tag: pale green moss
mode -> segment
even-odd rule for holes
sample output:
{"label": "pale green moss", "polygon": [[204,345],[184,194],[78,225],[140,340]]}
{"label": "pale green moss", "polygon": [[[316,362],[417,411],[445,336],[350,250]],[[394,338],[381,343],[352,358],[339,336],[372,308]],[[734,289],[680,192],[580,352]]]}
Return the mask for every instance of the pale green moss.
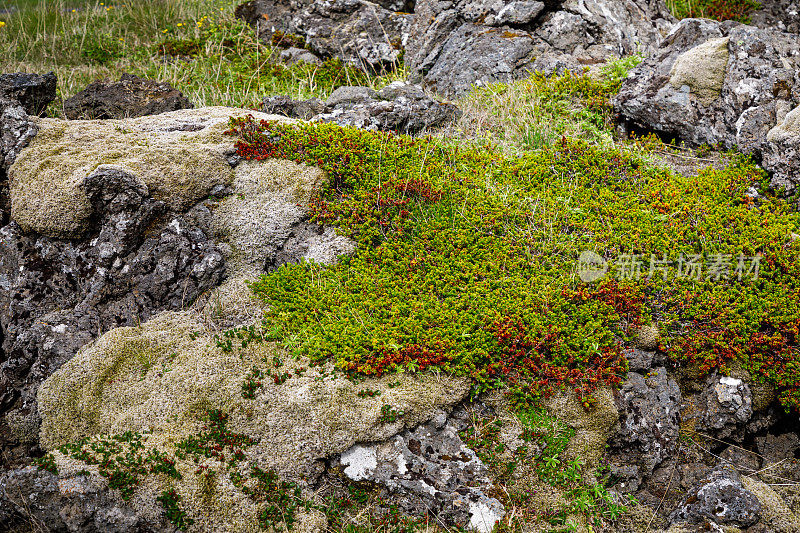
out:
{"label": "pale green moss", "polygon": [[681,54],[676,60],[671,70],[669,83],[677,90],[684,86],[688,86],[691,92],[703,105],[708,106],[720,96],[725,77],[729,54],[728,49],[729,37],[712,39]]}
{"label": "pale green moss", "polygon": [[136,176],[148,189],[151,195],[175,209],[184,209],[206,196],[215,186],[232,182],[235,175],[226,158],[233,150],[234,138],[223,135],[230,117],[253,114],[262,119],[289,120],[284,118],[233,108],[211,107],[122,120],[67,121],[56,119],[36,119],[39,131],[9,170],[10,182],[11,216],[23,229],[57,237],[78,237],[86,233],[91,207],[81,186],[86,177],[105,165],[124,170]]}
{"label": "pale green moss", "polygon": [[758,480],[751,477],[742,477],[742,482],[745,488],[754,494],[758,499],[762,506],[761,514],[763,523],[773,530],[785,533],[800,533],[800,518],[770,486]]}
{"label": "pale green moss", "polygon": [[[302,218],[310,201],[315,198],[328,180],[327,175],[319,169],[285,160],[267,160],[263,161],[243,161],[236,168],[233,184],[235,193],[221,201],[214,214],[213,228],[216,235],[227,241],[231,248],[231,254],[226,258],[234,270],[255,273],[263,270],[263,259],[279,248],[287,237],[293,222]],[[286,228],[285,233],[277,232],[275,228]]]}
{"label": "pale green moss", "polygon": [[[37,398],[42,419],[40,443],[47,450],[87,437],[131,431],[146,434],[145,447],[169,451],[179,440],[199,432],[208,409],[219,409],[229,414],[228,429],[258,439],[258,443],[246,448],[246,463],[277,472],[288,479],[299,480],[321,459],[340,453],[358,442],[380,441],[430,418],[434,412],[463,400],[469,392],[469,380],[441,375],[389,375],[357,384],[341,376],[324,376],[321,369],[298,370],[308,365],[270,343],[256,343],[227,352],[217,347],[213,338],[214,322],[207,320],[208,310],[162,313],[139,327],[114,329],[83,349],[42,384]],[[197,465],[190,458],[175,465],[183,479],[168,481],[182,497],[188,514],[196,521],[193,531],[214,531],[224,525],[226,531],[250,531],[256,529],[257,506],[233,484],[225,467],[212,458],[205,462],[215,474],[197,474]],[[253,302],[236,291],[250,291],[241,279],[235,279],[208,300],[234,316],[251,316]],[[275,356],[284,362],[277,371],[293,374],[282,385],[265,379],[253,399],[242,398],[242,384],[254,365],[271,370]],[[152,498],[144,497],[162,491],[164,482],[151,474],[131,500],[143,506],[152,505]],[[405,415],[392,424],[380,422],[382,405],[390,404]],[[360,398],[357,393],[364,388],[382,391],[378,398]]]}

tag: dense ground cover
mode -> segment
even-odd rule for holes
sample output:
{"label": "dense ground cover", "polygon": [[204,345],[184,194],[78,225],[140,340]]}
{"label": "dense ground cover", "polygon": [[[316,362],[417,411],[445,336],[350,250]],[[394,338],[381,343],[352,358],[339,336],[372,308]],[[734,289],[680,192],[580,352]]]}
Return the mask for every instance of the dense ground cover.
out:
{"label": "dense ground cover", "polygon": [[[417,139],[316,125],[289,126],[242,121],[236,124],[240,155],[249,158],[283,157],[320,166],[333,176],[333,185],[313,210],[316,220],[336,225],[360,244],[356,255],[331,268],[307,264],[282,267],[253,286],[271,307],[266,322],[268,334],[317,361],[333,358],[341,370],[361,374],[418,371],[433,367],[474,377],[477,390],[510,386],[517,399],[528,400],[557,385],[569,385],[586,397],[599,383],[618,384],[626,367],[621,351],[640,325],[657,324],[662,333],[661,347],[674,359],[705,371],[738,361],[776,387],[786,408],[799,406],[795,339],[800,321],[796,261],[798,216],[784,200],[765,195],[755,201],[745,193],[752,183],[764,179],[760,171],[746,159],[732,155],[724,170],[707,169],[688,179],[651,165],[623,149],[599,147],[567,139],[518,158],[507,158],[490,146],[464,148],[433,139]],[[588,249],[610,262],[606,279],[585,285],[576,277],[577,257]],[[651,257],[660,261],[650,272]]]}
{"label": "dense ground cover", "polygon": [[700,17],[713,19],[722,21],[727,20],[733,20],[745,23],[749,22],[750,14],[761,7],[760,3],[754,0],[667,0],[667,5],[673,15],[680,19],[685,18],[696,18]]}

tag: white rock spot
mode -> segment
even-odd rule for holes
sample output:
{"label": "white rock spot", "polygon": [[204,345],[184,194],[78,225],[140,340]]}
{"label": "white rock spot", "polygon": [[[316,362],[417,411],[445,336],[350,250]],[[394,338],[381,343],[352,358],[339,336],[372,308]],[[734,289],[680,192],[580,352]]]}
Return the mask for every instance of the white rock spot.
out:
{"label": "white rock spot", "polygon": [[377,455],[374,447],[367,447],[359,445],[355,445],[341,455],[341,460],[342,464],[347,465],[344,471],[347,476],[356,481],[366,479],[372,474],[377,466]]}
{"label": "white rock spot", "polygon": [[470,517],[469,528],[482,533],[491,533],[497,521],[498,521],[503,517],[485,503],[481,502],[470,503]]}

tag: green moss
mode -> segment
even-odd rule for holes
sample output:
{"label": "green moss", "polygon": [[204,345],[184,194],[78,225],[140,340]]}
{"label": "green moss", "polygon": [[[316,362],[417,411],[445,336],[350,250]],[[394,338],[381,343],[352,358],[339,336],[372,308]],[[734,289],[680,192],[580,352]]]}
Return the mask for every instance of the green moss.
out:
{"label": "green moss", "polygon": [[[657,325],[661,348],[673,358],[708,371],[739,359],[754,375],[776,387],[786,408],[799,405],[795,349],[799,316],[797,242],[790,239],[800,223],[800,214],[766,190],[766,176],[747,158],[731,156],[725,169],[706,169],[691,177],[675,175],[617,148],[601,148],[566,139],[513,160],[490,148],[464,149],[433,139],[413,139],[322,125],[285,125],[238,121],[240,156],[257,159],[275,157],[318,165],[331,176],[331,187],[311,208],[317,221],[333,224],[360,244],[356,254],[331,267],[307,264],[285,266],[254,284],[255,293],[269,306],[265,328],[279,332],[287,346],[317,362],[333,360],[340,369],[356,374],[376,375],[438,368],[471,377],[477,391],[507,386],[523,404],[559,386],[569,386],[586,398],[599,384],[618,384],[627,369],[621,347],[634,344],[641,325]],[[760,276],[737,279],[731,266],[725,278],[678,276],[673,263],[667,279],[659,272],[646,276],[650,258],[699,256],[710,263],[716,257],[761,256]],[[582,250],[594,250],[609,260],[615,277],[589,286],[575,277],[577,257]],[[640,279],[622,279],[618,260],[628,253],[642,258],[644,274]],[[756,205],[744,195],[753,182],[765,193]]]}

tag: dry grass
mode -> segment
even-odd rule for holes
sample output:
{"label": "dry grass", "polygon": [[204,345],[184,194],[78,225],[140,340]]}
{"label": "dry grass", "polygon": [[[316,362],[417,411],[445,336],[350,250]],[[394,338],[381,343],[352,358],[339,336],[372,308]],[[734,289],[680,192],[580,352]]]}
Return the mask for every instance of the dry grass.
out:
{"label": "dry grass", "polygon": [[0,69],[4,72],[55,72],[58,78],[58,99],[47,112],[51,116],[63,116],[61,101],[75,94],[97,79],[117,79],[125,72],[169,83],[183,92],[196,106],[221,105],[240,107],[254,106],[267,94],[284,94],[297,98],[326,97],[337,85],[362,84],[380,87],[402,75],[402,70],[387,77],[369,76],[335,62],[328,62],[319,67],[303,63],[291,66],[282,65],[278,60],[280,50],[257,41],[251,28],[233,16],[238,0],[94,0],[13,0],[8,12],[0,15],[5,24],[0,30]]}

